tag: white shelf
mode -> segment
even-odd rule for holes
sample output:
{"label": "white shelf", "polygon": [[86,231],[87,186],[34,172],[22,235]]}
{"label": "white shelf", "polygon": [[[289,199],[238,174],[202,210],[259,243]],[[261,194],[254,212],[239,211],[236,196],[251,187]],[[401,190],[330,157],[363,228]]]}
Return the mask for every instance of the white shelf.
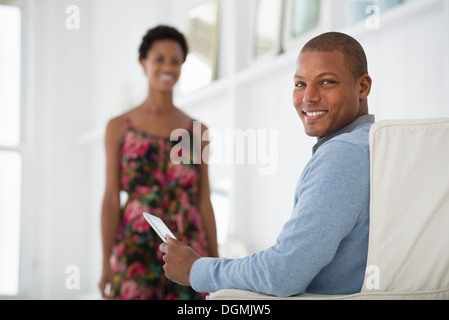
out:
{"label": "white shelf", "polygon": [[[269,60],[259,62],[251,65],[245,69],[237,72],[233,75],[217,80],[208,86],[196,92],[184,97],[178,97],[177,101],[181,107],[187,109],[192,108],[202,100],[209,100],[218,94],[227,92],[227,90],[232,90],[232,86],[240,86],[255,80],[256,79],[273,73],[281,69],[289,68],[293,68],[299,52],[292,50],[283,53]],[[412,20],[418,16],[444,9],[444,0],[409,0],[404,3],[381,14],[380,30],[371,30],[367,28],[364,20],[355,24],[347,26],[338,31],[362,38],[366,37],[375,36],[378,32],[382,32],[395,25],[399,24]],[[308,34],[302,39],[304,43],[309,40],[310,35]]]}

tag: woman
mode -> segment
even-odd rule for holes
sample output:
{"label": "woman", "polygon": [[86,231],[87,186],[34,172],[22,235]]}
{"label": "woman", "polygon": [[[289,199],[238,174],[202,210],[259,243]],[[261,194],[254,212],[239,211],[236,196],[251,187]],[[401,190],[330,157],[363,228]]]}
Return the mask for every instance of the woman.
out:
{"label": "woman", "polygon": [[[109,121],[105,136],[106,158],[106,187],[102,206],[101,223],[103,250],[103,268],[99,286],[103,298],[134,299],[194,299],[203,298],[190,288],[180,286],[166,279],[164,275],[162,255],[157,248],[161,241],[145,220],[142,213],[146,211],[161,218],[178,238],[199,250],[199,254],[218,257],[215,220],[210,198],[207,162],[192,164],[197,162],[175,164],[170,161],[170,151],[179,141],[170,141],[170,135],[173,130],[180,128],[186,129],[192,139],[193,119],[173,105],[173,89],[180,76],[182,66],[187,56],[187,45],[184,36],[175,29],[168,26],[159,26],[146,32],[139,50],[139,60],[148,79],[149,86],[147,98],[141,105]],[[125,190],[129,196],[125,207],[121,211],[119,196],[120,190]],[[202,143],[201,150],[190,149],[192,156],[200,156],[206,144]],[[104,291],[108,283],[111,288],[109,294]],[[202,134],[207,128],[202,124]]]}

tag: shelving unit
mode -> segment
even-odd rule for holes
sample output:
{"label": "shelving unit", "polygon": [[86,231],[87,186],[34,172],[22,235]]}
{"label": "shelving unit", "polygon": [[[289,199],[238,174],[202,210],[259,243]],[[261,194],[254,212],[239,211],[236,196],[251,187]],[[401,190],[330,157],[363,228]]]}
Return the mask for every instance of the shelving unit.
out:
{"label": "shelving unit", "polygon": [[[244,33],[236,28],[237,23],[225,15],[240,16],[235,13],[243,6],[235,1],[222,1],[222,9],[222,29],[220,45],[228,47],[228,52],[232,52],[225,63],[220,64],[220,68],[227,68],[225,72],[221,69],[220,74],[227,74],[216,80],[209,85],[185,96],[176,96],[175,101],[178,106],[187,111],[193,111],[211,100],[224,99],[234,96],[232,92],[258,78],[267,76],[276,72],[281,69],[290,68],[294,65],[298,52],[294,50],[282,53],[274,58],[254,63],[250,61],[249,54],[251,48],[237,49],[238,37],[250,38],[251,24],[254,18],[250,17],[242,24],[249,27]],[[395,25],[410,21],[420,15],[444,9],[445,5],[443,0],[407,0],[402,4],[381,14],[381,29],[372,31],[367,28],[364,21],[348,26],[345,25],[344,14],[342,7],[344,1],[328,0],[322,0],[321,20],[317,29],[301,37],[299,43],[305,44],[312,36],[330,30],[337,30],[362,39],[377,36]],[[76,140],[80,144],[85,144],[102,137],[103,125],[83,134]],[[249,0],[250,5],[243,3],[244,9],[249,10],[254,9],[255,1]],[[238,67],[236,59],[243,62],[244,67]],[[235,101],[230,100],[226,104],[235,105]]]}
{"label": "shelving unit", "polygon": [[[381,25],[380,30],[371,30],[366,27],[364,20],[352,25],[345,25],[341,5],[342,1],[328,0],[322,0],[322,20],[324,20],[331,16],[332,11],[338,13],[326,23],[322,21],[319,26],[316,30],[305,35],[300,39],[300,43],[304,44],[314,35],[330,30],[334,30],[349,34],[358,38],[365,38],[376,36],[384,30],[387,30],[395,25],[403,23],[412,20],[421,15],[434,12],[445,8],[444,0],[405,0],[405,2],[381,14]],[[259,77],[267,76],[280,69],[291,68],[297,57],[300,48],[298,46],[298,51],[291,50],[283,53],[269,60],[265,60],[261,62],[251,63],[248,56],[246,63],[247,67],[241,70],[231,72],[231,74],[218,79],[207,86],[197,91],[186,96],[176,98],[178,105],[187,111],[193,109],[204,100],[208,100],[217,95],[221,95],[236,87],[253,81]]]}

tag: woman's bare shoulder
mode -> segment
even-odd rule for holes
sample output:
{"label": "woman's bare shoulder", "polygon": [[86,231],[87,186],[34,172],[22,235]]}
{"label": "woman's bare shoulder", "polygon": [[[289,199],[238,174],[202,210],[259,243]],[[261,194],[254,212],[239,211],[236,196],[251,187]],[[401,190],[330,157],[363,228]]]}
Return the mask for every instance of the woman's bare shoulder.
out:
{"label": "woman's bare shoulder", "polygon": [[206,125],[202,122],[201,121],[191,117],[191,116],[186,113],[178,108],[178,113],[179,117],[183,119],[185,123],[199,122],[201,125],[202,132],[203,132],[208,129]]}
{"label": "woman's bare shoulder", "polygon": [[122,115],[120,115],[110,119],[107,124],[107,131],[115,131],[126,127],[126,118]]}
{"label": "woman's bare shoulder", "polygon": [[129,112],[128,112],[121,114],[110,119],[107,124],[106,129],[106,139],[112,139],[120,142],[126,130],[128,125],[128,120],[127,119]]}

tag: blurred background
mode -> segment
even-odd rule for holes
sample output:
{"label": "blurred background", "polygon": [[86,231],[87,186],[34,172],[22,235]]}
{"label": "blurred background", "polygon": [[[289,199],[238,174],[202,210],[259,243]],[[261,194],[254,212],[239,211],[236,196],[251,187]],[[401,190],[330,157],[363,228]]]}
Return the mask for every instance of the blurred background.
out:
{"label": "blurred background", "polygon": [[[138,61],[138,48],[142,37],[148,29],[162,23],[172,25],[186,34],[192,52],[183,68],[183,76],[176,90],[176,105],[220,134],[235,129],[245,132],[265,132],[272,140],[257,135],[260,161],[218,161],[210,164],[210,177],[221,255],[229,257],[238,257],[271,246],[291,213],[295,186],[304,166],[310,157],[314,139],[305,136],[301,122],[292,105],[293,76],[298,52],[311,37],[326,31],[341,31],[354,36],[366,49],[373,86],[369,100],[370,112],[376,115],[376,120],[449,117],[449,1],[443,0],[192,0],[0,0],[0,298],[63,299],[96,299],[100,297],[97,287],[101,269],[100,213],[105,178],[104,132],[107,120],[141,103],[146,96],[147,83]],[[253,150],[249,133],[245,150]],[[260,169],[271,166],[269,174],[262,174]],[[212,139],[212,147],[221,145]]]}

